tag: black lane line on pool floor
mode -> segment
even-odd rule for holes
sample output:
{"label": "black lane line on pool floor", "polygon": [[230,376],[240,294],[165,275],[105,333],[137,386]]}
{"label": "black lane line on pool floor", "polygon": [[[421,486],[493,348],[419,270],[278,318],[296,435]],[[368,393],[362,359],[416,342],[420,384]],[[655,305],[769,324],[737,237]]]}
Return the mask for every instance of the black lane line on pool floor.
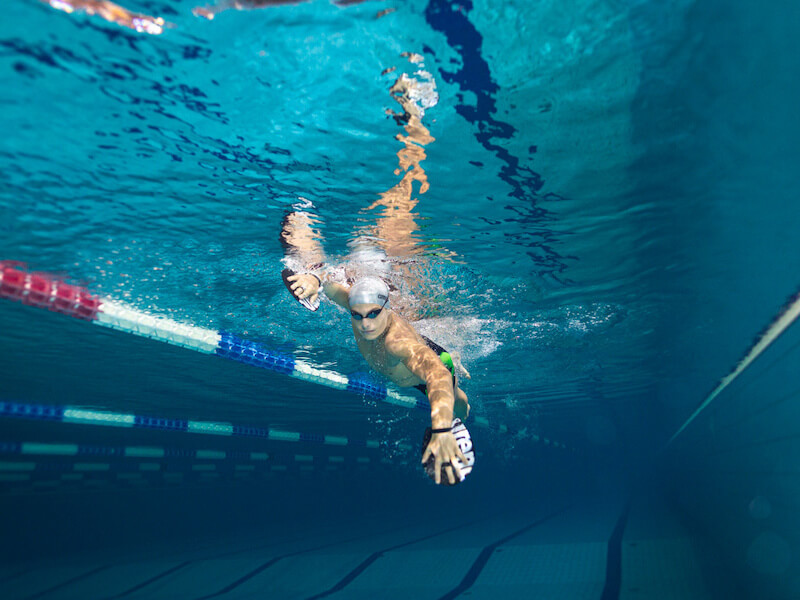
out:
{"label": "black lane line on pool floor", "polygon": [[[205,600],[226,594],[270,567],[281,560],[306,553],[314,552],[346,543],[369,537],[374,535],[370,533],[334,542],[311,548],[290,553],[272,558],[252,571],[218,591],[198,598],[195,600]],[[391,529],[382,533],[389,533],[395,531],[395,529]]]}
{"label": "black lane line on pool floor", "polygon": [[309,597],[304,600],[317,600],[342,590],[365,571],[369,567],[386,553],[396,550],[400,548],[422,542],[431,538],[451,532],[462,528],[468,525],[472,525],[477,521],[472,521],[469,523],[464,523],[429,535],[387,548],[377,551],[372,554],[332,587],[325,591]]}
{"label": "black lane line on pool floor", "polygon": [[[194,563],[204,560],[212,560],[247,552],[252,552],[266,547],[270,547],[275,544],[266,544],[268,545],[223,553],[209,559],[199,559],[187,561],[171,568],[119,594],[105,599],[110,600],[127,596],[146,587],[151,584],[180,570]],[[282,559],[308,552],[315,551],[339,544],[357,540],[371,535],[370,533],[341,541],[276,557],[268,561],[252,572],[225,588],[202,598],[209,598],[221,595],[230,591],[236,587]],[[53,587],[26,598],[25,600],[33,600],[43,595],[62,588],[75,582],[82,580],[111,567],[113,565],[105,565],[61,583]],[[26,569],[7,577],[3,582],[31,572],[31,569]]]}
{"label": "black lane line on pool floor", "polygon": [[106,598],[106,600],[113,600],[127,596],[183,568],[194,562],[192,561],[186,561],[146,580],[125,591],[110,597]]}
{"label": "black lane line on pool floor", "polygon": [[34,569],[27,567],[17,571],[0,579],[0,583],[5,583],[28,573]]}
{"label": "black lane line on pool floor", "polygon": [[629,501],[624,508],[616,524],[608,543],[606,573],[606,579],[602,595],[600,600],[618,600],[621,589],[622,569],[622,556],[621,545],[624,532],[627,523],[631,502]]}
{"label": "black lane line on pool floor", "polygon": [[113,565],[105,565],[94,569],[58,584],[47,589],[26,597],[25,600],[34,600],[50,593],[56,591],[81,580],[88,578],[102,571],[109,569]]}
{"label": "black lane line on pool floor", "polygon": [[270,567],[279,561],[292,555],[290,554],[271,559],[257,568],[220,590],[208,595],[202,596],[197,600],[203,600],[220,596],[226,594]]}
{"label": "black lane line on pool floor", "polygon": [[475,582],[496,549],[501,545],[537,526],[542,524],[568,511],[572,507],[566,507],[534,522],[483,548],[479,555],[474,562],[458,586],[443,596],[438,600],[452,600],[470,588]]}

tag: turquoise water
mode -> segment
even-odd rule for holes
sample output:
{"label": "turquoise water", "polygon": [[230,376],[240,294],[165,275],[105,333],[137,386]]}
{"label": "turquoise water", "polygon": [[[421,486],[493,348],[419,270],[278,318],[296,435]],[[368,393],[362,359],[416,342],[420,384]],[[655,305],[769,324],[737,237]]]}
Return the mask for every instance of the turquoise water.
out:
{"label": "turquoise water", "polygon": [[[311,202],[328,262],[386,275],[403,292],[405,309],[423,333],[460,355],[473,378],[463,384],[476,415],[510,428],[474,429],[480,465],[459,490],[433,489],[416,463],[425,415],[4,302],[0,306],[0,400],[82,406],[134,414],[238,422],[295,431],[379,439],[381,466],[308,476],[291,471],[266,483],[270,508],[257,522],[300,510],[316,523],[347,522],[363,509],[439,523],[437,514],[502,514],[507,507],[609,503],[611,516],[594,542],[608,543],[632,482],[658,471],[662,446],[798,289],[798,86],[798,7],[786,1],[771,5],[593,0],[572,3],[420,0],[339,6],[317,1],[250,11],[226,11],[211,21],[191,15],[192,2],[137,1],[127,8],[162,17],[170,24],[160,36],[145,35],[80,13],[68,15],[36,1],[14,0],[5,7],[0,59],[3,136],[0,142],[0,257],[50,272],[158,316],[236,334],[347,374],[366,372],[344,313],[328,302],[314,315],[294,304],[282,284],[281,221],[294,204]],[[723,520],[712,490],[706,503],[678,497],[696,536],[729,547],[726,565],[748,564],[741,579],[779,599],[798,589],[787,567],[774,572],[747,553],[762,532],[747,530],[727,494],[719,498],[736,516]],[[111,491],[133,516],[168,514],[230,533],[253,528],[236,510],[261,512],[250,488],[207,482],[204,507],[190,518],[177,507],[191,491]],[[401,106],[389,90],[402,75],[417,80],[427,142],[414,141],[429,188],[414,182],[401,210],[388,214],[372,204],[399,183],[405,132]],[[134,443],[229,448],[228,442],[154,436],[146,439],[8,421],[0,424],[5,439],[113,444]],[[725,463],[737,472],[724,484],[741,493],[743,505],[765,495],[791,513],[793,483],[751,475],[775,463],[769,453]],[[763,406],[794,391],[797,359],[791,329],[773,358],[783,375],[748,383]],[[8,488],[5,502],[31,502],[45,512],[71,503],[114,517],[108,501],[86,491],[36,493]],[[712,424],[704,418],[681,455],[673,455],[661,484],[671,489],[705,485],[683,470],[707,449]],[[790,412],[738,437],[749,442],[797,435],[796,414]],[[22,527],[4,554],[31,560],[41,551]],[[51,559],[67,553],[71,540],[55,534]],[[133,528],[118,537],[97,533],[109,547],[138,534]],[[399,232],[404,244],[376,260]],[[545,437],[568,447],[559,451],[536,441]],[[785,533],[786,547],[798,550],[796,533]]]}

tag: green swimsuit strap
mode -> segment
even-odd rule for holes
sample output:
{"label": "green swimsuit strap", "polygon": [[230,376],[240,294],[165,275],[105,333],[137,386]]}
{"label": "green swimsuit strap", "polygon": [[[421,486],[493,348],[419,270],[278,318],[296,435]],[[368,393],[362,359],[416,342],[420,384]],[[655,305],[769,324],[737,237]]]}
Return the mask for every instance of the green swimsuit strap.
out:
{"label": "green swimsuit strap", "polygon": [[455,376],[455,368],[453,360],[449,353],[445,351],[440,354],[440,358],[443,364],[450,370],[451,374]]}

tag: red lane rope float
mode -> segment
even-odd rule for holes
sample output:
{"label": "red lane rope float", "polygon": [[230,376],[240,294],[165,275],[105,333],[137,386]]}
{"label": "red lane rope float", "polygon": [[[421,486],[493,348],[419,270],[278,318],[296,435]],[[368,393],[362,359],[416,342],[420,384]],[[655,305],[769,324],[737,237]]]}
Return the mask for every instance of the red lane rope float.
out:
{"label": "red lane rope float", "polygon": [[33,272],[27,272],[22,264],[8,261],[0,261],[0,298],[22,302],[24,304],[57,312],[81,319],[91,321],[96,319],[101,302],[100,298],[92,294],[85,287],[68,284],[48,274]]}

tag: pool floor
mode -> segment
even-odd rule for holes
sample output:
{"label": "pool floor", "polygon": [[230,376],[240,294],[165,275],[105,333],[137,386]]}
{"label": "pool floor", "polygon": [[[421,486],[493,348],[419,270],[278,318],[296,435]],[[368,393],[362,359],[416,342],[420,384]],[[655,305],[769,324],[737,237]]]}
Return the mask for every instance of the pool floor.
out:
{"label": "pool floor", "polygon": [[529,511],[460,519],[454,513],[437,528],[416,524],[411,512],[398,518],[378,513],[354,521],[335,521],[323,527],[300,523],[289,533],[252,532],[227,539],[201,536],[182,545],[127,548],[97,556],[71,556],[57,560],[3,565],[0,577],[4,598],[79,600],[109,598],[149,599],[254,598],[287,599],[446,599],[546,598],[550,600],[611,599],[684,600],[735,597],[723,582],[721,563],[711,548],[700,547],[659,499],[641,497],[630,502],[601,502],[593,504],[536,506]]}

